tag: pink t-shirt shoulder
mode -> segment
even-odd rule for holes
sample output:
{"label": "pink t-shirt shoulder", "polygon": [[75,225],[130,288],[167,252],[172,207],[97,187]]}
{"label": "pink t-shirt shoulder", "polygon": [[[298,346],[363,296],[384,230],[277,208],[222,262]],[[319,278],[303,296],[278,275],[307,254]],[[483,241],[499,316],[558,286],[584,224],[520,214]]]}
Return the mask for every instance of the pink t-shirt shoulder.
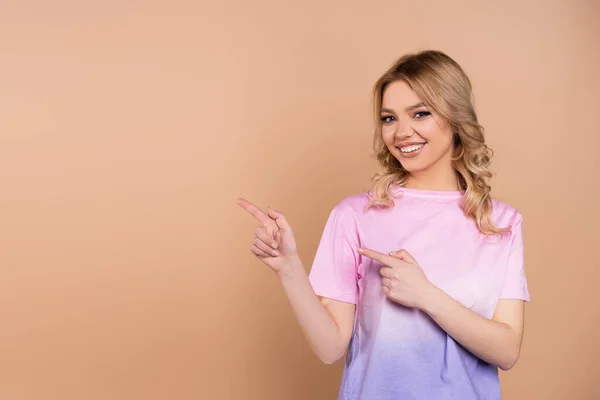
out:
{"label": "pink t-shirt shoulder", "polygon": [[325,226],[313,263],[309,277],[313,289],[317,295],[344,302],[356,304],[358,288],[357,284],[358,276],[358,267],[361,256],[357,251],[361,244],[357,225],[358,223],[356,216],[363,213],[368,201],[366,193],[351,195],[342,200],[332,209]]}
{"label": "pink t-shirt shoulder", "polygon": [[524,244],[522,227],[523,221],[522,215],[514,208],[509,205],[494,199],[493,204],[493,221],[500,227],[510,227],[510,247],[508,261],[503,286],[498,299],[516,299],[526,301],[531,301],[525,272],[524,257]]}

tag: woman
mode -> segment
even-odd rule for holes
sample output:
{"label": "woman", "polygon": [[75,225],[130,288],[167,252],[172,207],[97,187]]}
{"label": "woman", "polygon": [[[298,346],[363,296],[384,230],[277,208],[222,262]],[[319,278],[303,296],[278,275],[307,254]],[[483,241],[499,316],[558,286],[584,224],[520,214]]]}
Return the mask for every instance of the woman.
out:
{"label": "woman", "polygon": [[441,51],[425,51],[403,56],[377,82],[374,89],[374,101],[377,124],[374,147],[384,171],[374,175],[372,191],[347,197],[334,207],[326,224],[309,277],[298,256],[292,229],[281,212],[271,209],[264,213],[246,200],[239,199],[238,203],[262,222],[250,251],[277,273],[297,318],[313,350],[324,363],[334,363],[348,351],[338,399],[428,399],[501,399],[498,371],[512,368],[519,356],[523,332],[524,303],[529,297],[523,262],[522,219],[518,211],[508,205],[491,199],[488,185],[490,154],[474,110],[470,81],[459,65]]}

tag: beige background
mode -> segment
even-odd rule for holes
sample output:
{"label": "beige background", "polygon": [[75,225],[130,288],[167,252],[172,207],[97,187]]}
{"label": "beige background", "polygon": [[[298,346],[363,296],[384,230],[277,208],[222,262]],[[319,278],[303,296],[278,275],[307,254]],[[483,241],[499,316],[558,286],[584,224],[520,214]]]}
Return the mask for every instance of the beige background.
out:
{"label": "beige background", "polygon": [[1,0],[0,11],[0,399],[78,399],[334,399],[343,365],[322,366],[306,345],[276,278],[249,253],[255,222],[234,204],[238,195],[285,211],[294,229],[308,270],[328,213],[341,198],[367,188],[372,171],[370,91],[375,80],[401,53],[427,48],[441,49],[456,59],[473,79],[481,123],[486,127],[488,144],[495,150],[493,194],[524,214],[527,270],[533,302],[527,307],[526,332],[521,359],[513,370],[501,375],[504,399],[599,399],[600,315],[598,310],[599,138],[600,5],[597,1],[430,2],[374,1],[144,1],[44,1]]}

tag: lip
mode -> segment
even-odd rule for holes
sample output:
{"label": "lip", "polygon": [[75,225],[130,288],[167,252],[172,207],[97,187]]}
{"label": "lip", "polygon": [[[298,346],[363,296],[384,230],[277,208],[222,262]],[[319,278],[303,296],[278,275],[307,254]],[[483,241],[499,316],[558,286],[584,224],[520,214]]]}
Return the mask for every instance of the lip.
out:
{"label": "lip", "polygon": [[[401,156],[401,157],[406,158],[413,158],[419,155],[426,146],[428,142],[414,142],[410,143],[403,143],[398,146],[396,146],[398,149]],[[424,146],[419,149],[409,153],[405,153],[400,150],[403,147],[405,147],[413,145],[420,145],[423,144],[423,145]]]}
{"label": "lip", "polygon": [[414,145],[427,144],[427,142],[425,141],[423,142],[404,142],[397,145],[396,147],[400,148],[409,146]]}

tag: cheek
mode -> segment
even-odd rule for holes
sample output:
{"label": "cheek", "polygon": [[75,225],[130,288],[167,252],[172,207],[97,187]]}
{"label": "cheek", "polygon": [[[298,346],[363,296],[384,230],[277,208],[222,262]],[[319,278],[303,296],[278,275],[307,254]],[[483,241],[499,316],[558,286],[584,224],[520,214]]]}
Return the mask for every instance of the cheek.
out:
{"label": "cheek", "polygon": [[445,149],[452,144],[452,134],[450,129],[445,127],[444,128],[440,127],[433,119],[428,121],[427,125],[423,126],[420,132],[421,136],[430,143],[431,147],[441,148]]}
{"label": "cheek", "polygon": [[384,143],[389,146],[393,146],[393,145],[395,141],[394,135],[394,131],[393,127],[388,125],[388,126],[384,125],[381,129],[381,133]]}

